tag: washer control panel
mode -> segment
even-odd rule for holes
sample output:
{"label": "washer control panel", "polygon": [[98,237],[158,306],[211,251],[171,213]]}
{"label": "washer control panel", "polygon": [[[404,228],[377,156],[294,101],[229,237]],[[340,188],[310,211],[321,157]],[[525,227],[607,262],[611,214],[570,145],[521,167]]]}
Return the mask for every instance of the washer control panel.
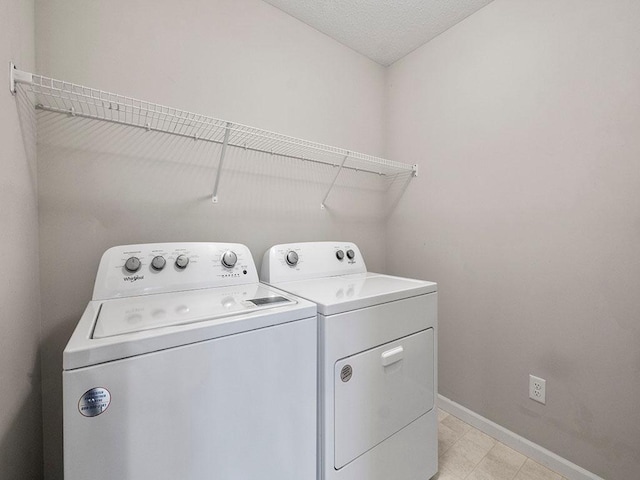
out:
{"label": "washer control panel", "polygon": [[101,260],[94,288],[93,300],[98,300],[224,286],[258,282],[257,271],[249,249],[243,244],[187,242],[179,243],[146,244],[120,246],[111,248],[104,253]]}
{"label": "washer control panel", "polygon": [[367,271],[360,250],[355,244],[347,242],[307,242],[303,243],[274,245],[264,255],[260,277],[262,281],[269,283],[275,283],[298,280],[362,273]]}

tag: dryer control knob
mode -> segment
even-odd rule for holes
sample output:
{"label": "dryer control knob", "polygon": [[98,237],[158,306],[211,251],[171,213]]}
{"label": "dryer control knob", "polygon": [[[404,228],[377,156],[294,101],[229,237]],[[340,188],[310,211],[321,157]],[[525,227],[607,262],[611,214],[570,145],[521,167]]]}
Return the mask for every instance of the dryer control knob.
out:
{"label": "dryer control knob", "polygon": [[355,255],[355,252],[353,250],[349,249],[350,250],[347,250],[346,254],[349,260],[350,258],[350,260],[354,259]]}
{"label": "dryer control knob", "polygon": [[343,250],[339,250],[337,251],[336,252],[336,256],[338,260],[343,260],[345,255]]}
{"label": "dryer control knob", "polygon": [[129,257],[125,263],[124,267],[128,272],[133,273],[137,272],[141,267],[141,261],[136,257]]}
{"label": "dryer control knob", "polygon": [[237,261],[237,256],[234,252],[229,250],[225,252],[222,256],[221,261],[222,265],[227,268],[231,268],[234,267]]}
{"label": "dryer control knob", "polygon": [[164,257],[162,256],[158,256],[154,257],[151,263],[152,268],[157,271],[158,271],[162,270],[165,266],[166,265],[166,261]]}
{"label": "dryer control knob", "polygon": [[293,251],[289,251],[286,255],[286,260],[287,264],[291,266],[295,266],[298,262],[299,258],[297,253]]}
{"label": "dryer control knob", "polygon": [[185,269],[189,263],[189,257],[186,255],[180,255],[176,258],[175,262],[175,266],[180,269]]}

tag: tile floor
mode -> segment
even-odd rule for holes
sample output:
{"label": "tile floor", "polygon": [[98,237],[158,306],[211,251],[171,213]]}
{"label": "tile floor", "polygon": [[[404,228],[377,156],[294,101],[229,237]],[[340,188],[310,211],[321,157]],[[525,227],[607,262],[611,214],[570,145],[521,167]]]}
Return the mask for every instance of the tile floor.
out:
{"label": "tile floor", "polygon": [[452,415],[439,409],[439,432],[438,436],[439,452],[439,473],[431,480],[566,480],[565,478],[501,443]]}

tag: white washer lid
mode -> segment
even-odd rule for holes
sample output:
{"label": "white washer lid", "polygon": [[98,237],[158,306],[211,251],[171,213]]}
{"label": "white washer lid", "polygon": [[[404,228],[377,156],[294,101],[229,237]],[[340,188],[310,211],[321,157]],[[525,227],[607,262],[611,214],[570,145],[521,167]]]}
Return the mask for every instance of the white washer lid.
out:
{"label": "white washer lid", "polygon": [[[63,369],[70,370],[165,349],[312,317],[316,315],[316,305],[266,285],[257,283],[251,284],[195,290],[89,302],[87,307],[63,353]],[[287,300],[272,302],[276,297],[282,297]]]}
{"label": "white washer lid", "polygon": [[331,315],[420,295],[437,292],[437,283],[367,272],[356,274],[319,278],[274,284],[276,287],[316,303],[318,307],[318,313],[325,315]]}
{"label": "white washer lid", "polygon": [[262,284],[249,284],[222,288],[216,288],[114,299],[103,302],[99,312],[92,338],[102,338],[171,326],[211,320],[226,321],[233,321],[232,317],[245,313],[250,310],[272,308],[298,302],[295,300],[278,295]]}

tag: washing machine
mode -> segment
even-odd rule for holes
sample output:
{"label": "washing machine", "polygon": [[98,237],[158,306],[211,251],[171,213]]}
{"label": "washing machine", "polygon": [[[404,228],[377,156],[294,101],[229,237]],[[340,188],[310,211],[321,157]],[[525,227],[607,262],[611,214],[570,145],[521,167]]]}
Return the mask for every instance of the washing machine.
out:
{"label": "washing machine", "polygon": [[437,384],[437,287],[435,283],[368,272],[359,249],[355,244],[347,242],[313,242],[277,245],[265,252],[261,270],[261,281],[316,303],[318,308],[319,452],[318,479],[326,480],[427,480],[437,472],[437,411],[435,407]]}
{"label": "washing machine", "polygon": [[245,245],[214,243],[166,243],[122,246],[109,249],[101,259],[92,297],[63,353],[64,462],[65,480],[199,480],[314,479],[316,474],[317,400],[317,325],[315,304],[260,283],[251,253]]}

